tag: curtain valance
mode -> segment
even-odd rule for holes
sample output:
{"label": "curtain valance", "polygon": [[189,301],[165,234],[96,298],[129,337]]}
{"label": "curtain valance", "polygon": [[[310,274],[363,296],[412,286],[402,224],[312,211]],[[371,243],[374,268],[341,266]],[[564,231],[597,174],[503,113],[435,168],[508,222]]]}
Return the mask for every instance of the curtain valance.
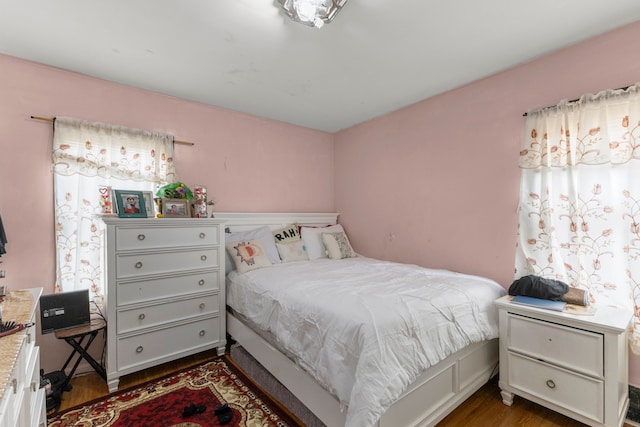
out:
{"label": "curtain valance", "polygon": [[594,95],[585,95],[575,102],[562,101],[556,106],[528,112],[525,127],[525,137],[520,153],[519,166],[524,169],[533,169],[543,167],[564,167],[577,165],[622,164],[640,158],[640,85],[636,84],[623,90],[606,90]]}
{"label": "curtain valance", "polygon": [[54,122],[53,170],[58,175],[72,175],[77,174],[85,176],[160,183],[175,181],[175,168],[173,162],[173,136],[162,132],[130,128],[98,122],[94,122],[65,117],[57,117]]}

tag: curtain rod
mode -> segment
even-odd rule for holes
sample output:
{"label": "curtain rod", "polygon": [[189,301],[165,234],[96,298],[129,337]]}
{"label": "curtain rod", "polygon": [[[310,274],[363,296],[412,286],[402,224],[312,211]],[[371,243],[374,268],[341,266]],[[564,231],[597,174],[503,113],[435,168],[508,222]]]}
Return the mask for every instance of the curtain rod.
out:
{"label": "curtain rod", "polygon": [[[53,123],[55,119],[54,118],[50,118],[35,116],[31,115],[30,118],[36,120],[47,121]],[[177,140],[173,139],[175,144],[180,144],[193,146],[196,144],[194,143],[185,141]]]}
{"label": "curtain rod", "polygon": [[[567,101],[567,103],[571,103],[579,101],[582,98],[576,98],[578,99],[574,99]],[[624,87],[622,87],[614,90],[627,90],[627,89],[632,86],[631,85]],[[538,110],[542,110],[547,108],[551,108],[555,106],[556,105],[551,105],[549,106],[537,109]],[[525,117],[529,114],[526,112],[524,114],[523,112],[523,117]]]}

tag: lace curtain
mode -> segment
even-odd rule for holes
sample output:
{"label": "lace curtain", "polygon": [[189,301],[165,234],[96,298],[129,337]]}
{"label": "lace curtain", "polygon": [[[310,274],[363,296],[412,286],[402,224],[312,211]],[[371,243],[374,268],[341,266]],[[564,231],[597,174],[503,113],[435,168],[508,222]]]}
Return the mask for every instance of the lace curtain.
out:
{"label": "lace curtain", "polygon": [[527,115],[525,127],[525,140],[521,151],[519,164],[522,169],[519,205],[518,209],[519,225],[516,258],[516,278],[529,274],[561,280],[574,287],[586,290],[592,303],[620,306],[633,309],[635,314],[631,342],[632,351],[640,354],[640,321],[638,308],[640,301],[640,88],[636,85],[624,90],[611,90],[584,96],[578,102],[563,102],[554,107],[532,112]]}
{"label": "lace curtain", "polygon": [[102,211],[99,202],[99,186],[110,186],[115,189],[140,190],[154,191],[155,186],[175,181],[175,171],[173,161],[173,137],[167,134],[63,117],[57,117],[54,122],[53,160],[55,211],[56,273],[56,292],[89,289],[94,300],[99,300],[104,294],[102,287],[104,270],[102,266],[102,242],[103,224],[99,215]]}

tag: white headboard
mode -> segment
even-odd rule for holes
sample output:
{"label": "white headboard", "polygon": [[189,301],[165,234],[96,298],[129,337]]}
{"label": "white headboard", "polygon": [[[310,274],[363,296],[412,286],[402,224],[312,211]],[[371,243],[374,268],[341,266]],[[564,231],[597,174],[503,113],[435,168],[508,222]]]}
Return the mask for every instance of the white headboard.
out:
{"label": "white headboard", "polygon": [[215,218],[225,221],[224,227],[232,232],[245,231],[267,225],[272,229],[280,228],[292,224],[311,226],[324,226],[337,224],[339,213],[246,213],[224,212],[214,212]]}

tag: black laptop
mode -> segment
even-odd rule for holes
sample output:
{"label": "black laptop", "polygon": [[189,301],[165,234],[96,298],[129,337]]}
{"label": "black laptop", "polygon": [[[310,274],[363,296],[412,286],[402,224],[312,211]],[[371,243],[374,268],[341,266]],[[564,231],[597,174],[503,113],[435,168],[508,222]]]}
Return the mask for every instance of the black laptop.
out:
{"label": "black laptop", "polygon": [[42,295],[39,300],[40,306],[41,334],[45,334],[57,331],[90,324],[89,290],[70,291],[54,294]]}

